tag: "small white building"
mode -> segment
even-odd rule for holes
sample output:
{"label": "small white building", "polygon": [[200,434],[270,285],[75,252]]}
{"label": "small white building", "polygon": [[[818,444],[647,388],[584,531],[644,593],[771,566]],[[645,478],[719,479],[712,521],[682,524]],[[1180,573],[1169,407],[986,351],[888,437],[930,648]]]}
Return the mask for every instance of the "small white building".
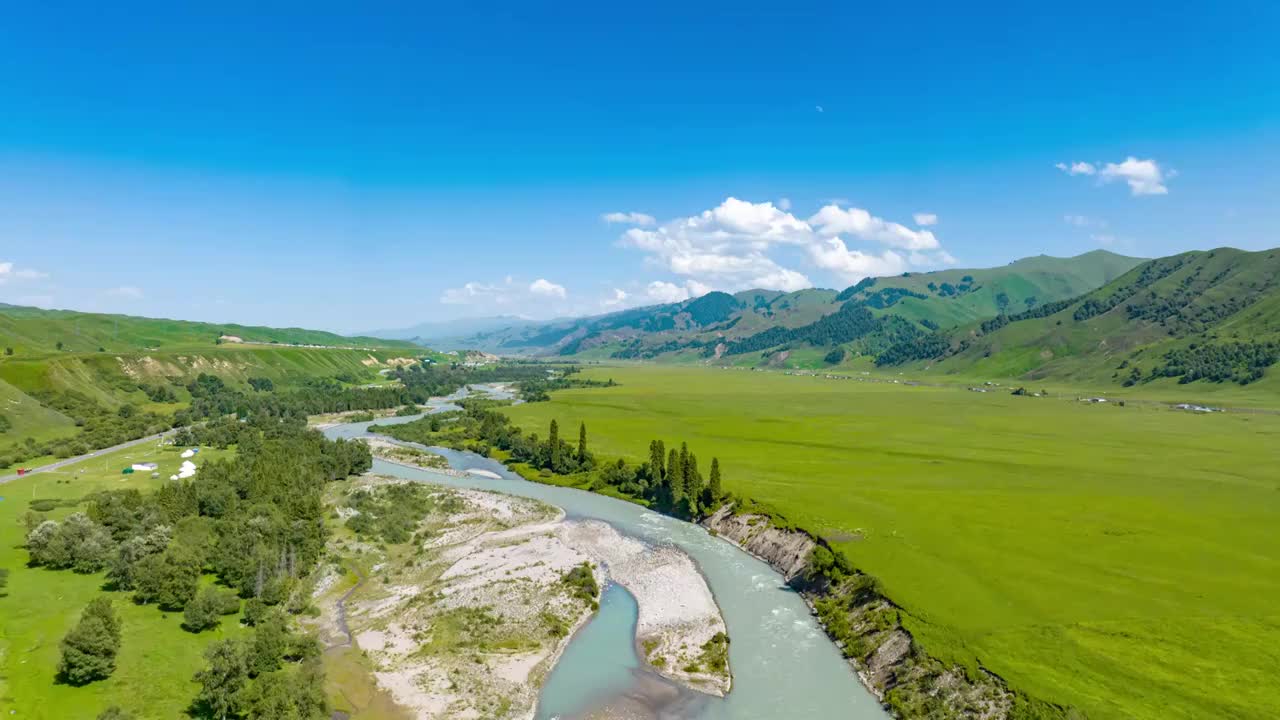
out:
{"label": "small white building", "polygon": [[1215,408],[1188,403],[1182,403],[1175,406],[1175,409],[1193,412],[1204,413],[1209,413],[1216,412]]}

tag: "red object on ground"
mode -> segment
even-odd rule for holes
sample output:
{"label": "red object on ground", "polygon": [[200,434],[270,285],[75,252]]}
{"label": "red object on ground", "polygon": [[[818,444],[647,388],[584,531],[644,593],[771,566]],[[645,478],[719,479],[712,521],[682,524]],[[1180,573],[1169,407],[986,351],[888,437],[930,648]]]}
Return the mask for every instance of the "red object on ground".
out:
{"label": "red object on ground", "polygon": [[17,474],[20,476],[26,475],[27,469],[23,468],[19,468],[17,470]]}

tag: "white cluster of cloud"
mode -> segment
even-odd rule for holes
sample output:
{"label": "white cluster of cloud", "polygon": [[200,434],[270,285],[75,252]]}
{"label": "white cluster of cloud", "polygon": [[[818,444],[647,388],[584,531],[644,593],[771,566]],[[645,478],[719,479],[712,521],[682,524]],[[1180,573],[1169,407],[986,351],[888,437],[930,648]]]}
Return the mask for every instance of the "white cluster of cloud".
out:
{"label": "white cluster of cloud", "polygon": [[680,284],[664,281],[651,281],[645,289],[645,301],[661,304],[679,302],[695,297],[699,297],[716,289],[695,280],[687,280]]}
{"label": "white cluster of cloud", "polygon": [[48,274],[28,268],[17,268],[13,262],[6,261],[0,263],[0,284],[6,283],[10,280],[37,280],[47,278]]}
{"label": "white cluster of cloud", "polygon": [[1128,184],[1133,195],[1163,195],[1168,193],[1168,189],[1164,182],[1177,174],[1173,171],[1166,172],[1153,160],[1139,160],[1131,156],[1120,163],[1108,163],[1098,173],[1105,183],[1114,180],[1123,180]]}
{"label": "white cluster of cloud", "polygon": [[1071,176],[1083,175],[1088,176],[1096,176],[1101,184],[1122,180],[1128,185],[1133,196],[1162,195],[1169,193],[1166,181],[1176,176],[1176,171],[1163,169],[1155,159],[1140,159],[1130,156],[1118,163],[1092,163],[1088,162],[1058,163],[1054,166]]}
{"label": "white cluster of cloud", "polygon": [[656,220],[653,216],[637,212],[611,212],[600,216],[604,222],[612,224],[628,224],[644,226],[649,226],[655,224]]}
{"label": "white cluster of cloud", "polygon": [[1063,219],[1066,224],[1082,228],[1105,228],[1108,224],[1106,220],[1078,214],[1068,214],[1063,216]]}
{"label": "white cluster of cloud", "polygon": [[502,292],[502,286],[496,285],[489,285],[473,281],[465,283],[462,287],[445,289],[440,299],[441,303],[449,305],[467,305],[483,299],[493,299],[496,303],[501,304],[505,302],[505,298]]}
{"label": "white cluster of cloud", "polygon": [[1087,162],[1074,162],[1069,164],[1060,162],[1055,164],[1055,167],[1071,176],[1084,175],[1091,176],[1096,174],[1096,168],[1094,164]]}
{"label": "white cluster of cloud", "polygon": [[500,284],[472,282],[444,291],[440,299],[443,304],[472,306],[474,310],[542,314],[617,310],[643,304],[679,302],[715,290],[734,291],[751,288],[791,291],[812,287],[814,283],[799,264],[834,275],[840,282],[851,283],[870,275],[886,275],[956,263],[929,228],[939,222],[936,213],[916,213],[914,228],[873,215],[870,211],[831,200],[806,220],[792,213],[790,200],[784,197],[775,202],[752,202],[728,196],[721,204],[696,214],[659,223],[653,216],[639,212],[613,212],[600,215],[603,222],[630,225],[617,241],[620,246],[644,252],[647,265],[676,277],[612,288],[595,297],[571,296],[566,287],[542,277],[526,285],[509,277]]}
{"label": "white cluster of cloud", "polygon": [[[716,207],[691,216],[676,218],[651,229],[632,227],[620,239],[620,245],[644,251],[650,264],[709,289],[737,290],[755,287],[790,291],[813,286],[811,279],[799,269],[785,266],[775,256],[779,254],[799,255],[813,267],[833,273],[849,283],[870,275],[898,273],[911,268],[945,265],[955,262],[931,231],[911,228],[873,215],[865,209],[828,203],[806,220],[771,202],[754,203],[730,197]],[[662,292],[674,298],[682,286],[667,282]],[[921,214],[925,224],[936,223],[936,215]],[[849,247],[852,242],[871,243],[872,249]]]}
{"label": "white cluster of cloud", "polygon": [[622,307],[626,304],[631,295],[623,289],[618,288],[614,288],[609,296],[600,301],[601,307],[606,309]]}
{"label": "white cluster of cloud", "polygon": [[136,286],[120,286],[106,291],[105,294],[111,297],[127,299],[140,299],[144,297],[144,291]]}
{"label": "white cluster of cloud", "polygon": [[538,296],[566,299],[567,295],[566,288],[562,285],[551,282],[543,278],[539,278],[530,284],[528,288],[529,292]]}
{"label": "white cluster of cloud", "polygon": [[817,228],[820,234],[827,237],[848,234],[867,240],[877,241],[887,246],[909,250],[931,250],[940,248],[939,242],[930,230],[913,230],[897,223],[887,221],[871,215],[868,211],[858,208],[845,209],[836,204],[829,204],[820,209],[808,222]]}
{"label": "white cluster of cloud", "polygon": [[487,284],[479,282],[467,282],[462,287],[446,289],[440,299],[441,303],[449,305],[509,306],[523,310],[526,304],[541,302],[548,300],[564,300],[569,296],[565,286],[540,277],[527,285],[517,281],[511,276],[507,276],[501,284]]}

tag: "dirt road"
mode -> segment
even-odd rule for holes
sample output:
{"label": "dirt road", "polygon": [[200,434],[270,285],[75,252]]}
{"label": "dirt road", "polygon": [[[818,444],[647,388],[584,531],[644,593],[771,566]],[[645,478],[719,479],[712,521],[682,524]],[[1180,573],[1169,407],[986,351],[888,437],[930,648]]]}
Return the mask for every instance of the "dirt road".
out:
{"label": "dirt road", "polygon": [[[86,460],[101,456],[118,450],[157,440],[175,431],[172,430],[148,436],[74,457],[69,458],[29,470],[26,475],[54,470]],[[0,484],[20,478],[18,474],[14,473],[8,475],[0,476]]]}

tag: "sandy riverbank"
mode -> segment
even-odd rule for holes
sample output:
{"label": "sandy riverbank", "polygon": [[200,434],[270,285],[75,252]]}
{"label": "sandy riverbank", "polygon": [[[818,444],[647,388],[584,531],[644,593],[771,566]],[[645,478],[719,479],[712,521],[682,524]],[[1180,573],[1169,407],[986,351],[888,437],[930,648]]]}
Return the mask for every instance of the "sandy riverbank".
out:
{"label": "sandy riverbank", "polygon": [[[368,414],[373,414],[375,420],[395,417],[400,408],[391,408],[375,410],[357,410],[308,416],[308,426],[313,429],[324,430],[340,425],[352,422],[352,418]],[[424,406],[418,406],[425,412],[428,408]]]}
{"label": "sandy riverbank", "polygon": [[389,462],[407,467],[433,471],[458,477],[467,476],[475,476],[489,479],[500,480],[501,476],[491,471],[480,469],[458,470],[451,468],[444,457],[425,450],[375,437],[360,438],[368,445],[374,457]]}
{"label": "sandy riverbank", "polygon": [[[360,438],[369,448],[373,457],[409,467],[438,471],[450,471],[448,461],[441,456],[421,449],[388,441],[377,437]],[[447,474],[457,474],[456,470]]]}
{"label": "sandy riverbank", "polygon": [[624,536],[607,523],[594,520],[563,523],[558,533],[568,546],[590,556],[601,565],[609,578],[627,588],[636,599],[638,606],[636,641],[641,656],[656,672],[689,688],[712,695],[725,696],[732,686],[727,657],[726,626],[712,592],[692,559],[673,546],[651,547],[636,539]]}

